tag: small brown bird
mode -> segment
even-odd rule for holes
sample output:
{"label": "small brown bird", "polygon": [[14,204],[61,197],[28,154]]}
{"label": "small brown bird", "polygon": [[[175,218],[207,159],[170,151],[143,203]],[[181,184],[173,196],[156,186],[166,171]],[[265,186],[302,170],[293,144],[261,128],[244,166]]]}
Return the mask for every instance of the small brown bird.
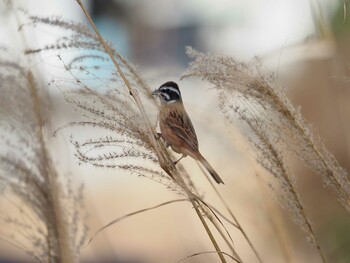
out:
{"label": "small brown bird", "polygon": [[174,82],[170,81],[165,83],[152,93],[160,98],[161,104],[159,117],[161,136],[164,140],[167,146],[170,146],[176,152],[182,154],[181,158],[175,162],[176,163],[188,155],[202,163],[202,164],[208,171],[215,181],[219,184],[224,182],[213,168],[201,154],[198,148],[198,142],[195,130],[191,121],[184,107],[182,100],[180,91],[177,84]]}

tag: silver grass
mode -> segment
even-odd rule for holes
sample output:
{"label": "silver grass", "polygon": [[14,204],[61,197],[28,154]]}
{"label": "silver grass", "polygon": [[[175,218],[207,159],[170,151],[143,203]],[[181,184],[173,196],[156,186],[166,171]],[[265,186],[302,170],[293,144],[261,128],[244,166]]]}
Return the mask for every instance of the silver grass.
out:
{"label": "silver grass", "polygon": [[[30,23],[26,25],[57,27],[63,28],[66,35],[56,41],[41,48],[25,50],[27,55],[40,52],[60,51],[59,59],[69,78],[62,81],[53,80],[51,84],[61,90],[66,101],[71,104],[74,110],[80,113],[83,119],[78,121],[74,121],[58,129],[55,134],[64,128],[73,127],[88,127],[104,135],[101,137],[87,138],[71,136],[71,141],[75,149],[75,155],[81,163],[88,163],[96,167],[117,168],[136,175],[146,177],[161,183],[183,195],[183,189],[159,167],[159,162],[156,150],[153,145],[136,104],[132,97],[126,89],[120,77],[116,75],[108,57],[99,40],[87,27],[79,23],[65,21],[58,18],[46,18],[34,16],[29,16]],[[154,108],[156,104],[155,100],[150,96],[151,90],[130,63],[122,57],[113,49],[114,56],[122,66],[123,71],[131,84],[140,91],[147,107]],[[71,57],[65,56],[65,50],[75,50],[79,51],[77,56]],[[183,173],[183,178],[189,186],[194,186],[188,175]]]}
{"label": "silver grass", "polygon": [[347,178],[347,173],[337,162],[332,154],[327,150],[318,137],[314,135],[298,110],[293,107],[282,89],[273,82],[273,77],[262,72],[258,61],[252,65],[239,62],[229,56],[207,55],[196,51],[191,48],[187,48],[187,52],[194,60],[184,74],[183,78],[195,76],[207,81],[214,85],[218,94],[220,108],[226,118],[232,122],[239,120],[243,130],[252,148],[252,152],[257,162],[274,176],[266,181],[280,201],[280,204],[290,210],[295,221],[306,234],[307,238],[318,250],[323,262],[325,262],[324,256],[317,242],[309,219],[306,214],[296,188],[295,180],[288,165],[290,154],[294,154],[302,160],[318,174],[321,175],[326,185],[334,189],[340,203],[346,210],[350,211],[350,184]]}
{"label": "silver grass", "polygon": [[[66,32],[71,30],[71,34],[61,37],[55,42],[40,48],[26,50],[27,55],[39,52],[60,52],[59,58],[70,78],[64,82],[53,80],[52,84],[61,89],[67,102],[78,112],[83,116],[82,120],[69,123],[62,128],[73,127],[88,127],[92,129],[97,129],[104,135],[100,137],[94,137],[72,136],[71,140],[75,148],[75,155],[81,163],[87,163],[96,167],[115,168],[154,180],[164,185],[169,189],[187,197],[193,206],[218,254],[222,262],[226,262],[215,239],[203,217],[204,214],[213,224],[231,250],[233,255],[241,261],[230,240],[221,228],[222,224],[199,196],[198,192],[187,173],[179,163],[176,168],[164,145],[155,133],[155,122],[151,128],[148,117],[145,113],[143,107],[153,110],[157,105],[151,94],[151,90],[134,67],[117,53],[110,43],[104,44],[101,39],[88,32],[81,24],[67,23],[59,19],[45,18],[30,16],[29,19],[34,26],[61,27]],[[111,56],[117,63],[130,86],[126,89],[125,80],[120,73],[116,75],[114,66],[110,61]],[[79,54],[73,58],[65,56],[65,50],[76,50]],[[135,92],[129,88],[136,89],[140,100],[135,99]]]}
{"label": "silver grass", "polygon": [[84,242],[86,231],[80,224],[81,215],[79,208],[82,201],[82,191],[74,192],[69,183],[63,184],[52,162],[47,146],[46,121],[48,117],[47,97],[43,89],[34,78],[31,72],[21,65],[18,61],[8,60],[9,54],[5,51],[0,59],[0,87],[1,91],[0,102],[0,155],[0,196],[1,202],[11,207],[11,211],[2,211],[0,219],[7,228],[7,233],[0,238],[25,251],[39,262],[76,262],[79,251]]}
{"label": "silver grass", "polygon": [[[83,119],[79,121],[73,121],[59,129],[70,127],[87,127],[96,134],[101,133],[104,137],[94,137],[90,136],[82,140],[82,136],[76,137],[72,137],[71,141],[75,149],[75,155],[81,163],[87,163],[96,167],[113,168],[117,168],[123,170],[128,173],[134,174],[157,181],[176,191],[183,192],[173,180],[162,171],[159,166],[158,159],[156,152],[141,118],[129,93],[124,91],[118,82],[120,80],[109,79],[115,86],[110,83],[103,87],[104,92],[96,92],[100,85],[107,82],[98,79],[87,82],[80,80],[72,83],[68,89],[61,89],[67,102],[72,105],[73,109],[80,113]],[[75,80],[76,69],[70,69],[71,74]],[[119,87],[116,91],[114,87]],[[110,86],[114,88],[107,88]]]}
{"label": "silver grass", "polygon": [[[194,60],[183,77],[196,76],[208,81],[214,85],[218,93],[221,109],[227,118],[232,121],[237,117],[248,123],[251,129],[247,133],[248,137],[256,137],[261,139],[261,135],[265,136],[282,158],[281,160],[286,160],[291,152],[298,157],[316,173],[322,176],[325,185],[333,188],[338,197],[339,202],[346,210],[350,211],[350,184],[345,170],[338,163],[332,154],[327,150],[319,137],[315,135],[298,110],[289,101],[282,88],[275,84],[272,77],[261,72],[259,64],[250,65],[240,62],[229,56],[206,55],[188,47],[187,52]],[[269,163],[271,154],[266,147],[257,145],[262,157],[260,163]],[[270,164],[268,170],[280,168]],[[284,161],[284,166],[288,164]]]}

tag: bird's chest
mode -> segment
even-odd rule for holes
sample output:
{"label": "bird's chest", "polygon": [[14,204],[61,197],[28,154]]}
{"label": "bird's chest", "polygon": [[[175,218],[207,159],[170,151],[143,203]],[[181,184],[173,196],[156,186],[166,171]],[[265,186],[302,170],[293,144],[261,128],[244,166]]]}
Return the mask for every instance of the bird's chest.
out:
{"label": "bird's chest", "polygon": [[170,107],[166,107],[168,108],[165,108],[160,111],[159,120],[160,128],[162,136],[162,137],[166,143],[170,145],[174,151],[180,153],[182,152],[180,148],[182,148],[183,143],[181,139],[174,129],[169,124],[169,120],[175,120],[179,117],[177,113],[177,110]]}

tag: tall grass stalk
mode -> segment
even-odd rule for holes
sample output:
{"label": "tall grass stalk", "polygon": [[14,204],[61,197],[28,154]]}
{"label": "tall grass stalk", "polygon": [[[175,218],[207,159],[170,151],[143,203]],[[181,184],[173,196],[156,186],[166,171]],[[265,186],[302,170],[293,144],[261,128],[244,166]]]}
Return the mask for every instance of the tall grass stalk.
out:
{"label": "tall grass stalk", "polygon": [[[59,51],[67,49],[79,49],[79,53],[67,63],[63,53],[58,56],[66,72],[74,79],[66,86],[58,84],[67,102],[72,105],[73,109],[81,113],[84,120],[71,122],[61,128],[74,127],[86,127],[103,130],[104,137],[94,138],[70,137],[75,149],[75,155],[80,163],[89,163],[96,167],[119,169],[157,181],[189,200],[196,213],[221,262],[226,262],[225,253],[221,250],[219,240],[216,236],[216,231],[231,251],[231,255],[239,262],[243,261],[235,250],[231,237],[215,211],[203,200],[188,174],[181,164],[174,165],[170,154],[156,132],[156,125],[151,122],[148,112],[157,105],[151,97],[151,90],[135,68],[114,49],[111,44],[105,41],[99,32],[81,0],[76,0],[95,32],[90,31],[85,25],[50,17],[29,16],[32,25],[42,24],[52,27],[58,27],[73,35],[60,37],[55,43],[39,48],[26,50],[27,55],[45,51]],[[296,183],[289,165],[289,155],[294,154],[312,168],[316,173],[321,175],[326,184],[334,189],[340,203],[345,209],[350,210],[350,185],[346,176],[346,172],[324,146],[321,141],[310,129],[298,110],[293,107],[280,87],[275,86],[274,82],[261,71],[260,65],[254,66],[239,62],[228,56],[205,55],[188,48],[188,53],[195,59],[183,77],[196,76],[208,81],[215,87],[221,110],[228,121],[243,123],[243,128],[252,149],[252,154],[257,162],[268,171],[271,176],[267,181],[275,186],[271,188],[284,206],[289,209],[293,218],[316,248],[321,258],[325,263],[325,258],[316,238],[316,235],[296,189]],[[83,63],[89,59],[105,63],[111,61],[113,65],[108,81],[104,81]],[[250,239],[225,201],[214,186],[216,192],[231,216],[233,223],[241,232],[259,261],[263,261]],[[90,83],[75,74],[75,70],[91,76]],[[102,91],[97,92],[91,83],[91,79],[98,82]]]}
{"label": "tall grass stalk", "polygon": [[190,48],[186,51],[194,60],[184,74],[183,78],[196,76],[213,84],[218,95],[220,109],[228,121],[243,123],[244,133],[250,143],[253,155],[256,161],[272,175],[267,181],[269,185],[275,183],[278,190],[271,188],[282,200],[282,204],[290,210],[296,223],[301,227],[311,244],[315,246],[323,262],[327,261],[316,239],[315,234],[295,187],[295,183],[287,161],[290,154],[296,155],[317,173],[321,175],[326,185],[332,187],[337,195],[340,203],[346,210],[350,211],[350,184],[345,170],[338,163],[334,157],[325,147],[321,141],[311,130],[299,111],[293,107],[282,89],[274,83],[273,77],[263,72],[258,61],[250,65],[238,61],[232,57],[212,54],[206,55]]}
{"label": "tall grass stalk", "polygon": [[[48,262],[52,263],[65,262],[70,263],[77,262],[79,251],[85,239],[85,231],[81,229],[78,208],[82,202],[80,192],[73,193],[70,184],[63,185],[61,178],[54,166],[48,148],[47,128],[49,112],[47,101],[48,97],[46,87],[41,80],[42,76],[35,75],[26,65],[30,64],[28,60],[12,55],[10,48],[2,48],[0,56],[0,81],[1,85],[0,110],[0,141],[2,146],[0,150],[0,186],[4,189],[1,193],[2,200],[9,203],[17,214],[10,211],[1,214],[0,219],[4,226],[8,226],[8,230],[1,238],[25,251],[39,262]],[[12,9],[12,2],[9,0],[9,8],[16,16],[17,22],[20,23],[16,11]],[[25,36],[21,34],[23,44],[27,42]]]}
{"label": "tall grass stalk", "polygon": [[[138,93],[136,90],[134,90],[125,76],[118,63],[115,59],[113,54],[109,47],[104,40],[86,9],[81,0],[77,0],[77,2],[83,11],[85,15],[89,21],[102,44],[105,50],[108,54],[113,63],[128,89],[131,95],[134,99],[138,107],[148,131],[148,135],[151,142],[153,146],[156,151],[158,157],[159,163],[163,170],[183,188],[188,196],[200,220],[214,247],[217,252],[222,263],[226,262],[224,255],[221,250],[218,244],[204,218],[201,211],[206,211],[202,208],[202,204],[198,197],[192,193],[177,171],[176,167],[172,162],[164,146],[159,143],[156,139],[157,135],[150,122],[148,118]],[[232,246],[230,246],[235,256],[241,263],[242,261],[238,255],[235,251]]]}
{"label": "tall grass stalk", "polygon": [[199,167],[204,175],[206,177],[214,191],[219,198],[222,204],[223,204],[225,208],[228,212],[233,221],[235,227],[240,231],[250,247],[257,258],[259,262],[263,262],[262,259],[257,250],[253,244],[251,240],[244,229],[243,228],[227,203],[210,179],[206,172],[203,170],[202,166],[199,165]]}
{"label": "tall grass stalk", "polygon": [[[2,215],[3,222],[14,229],[10,236],[15,237],[11,241],[41,262],[76,262],[78,252],[73,241],[77,238],[71,236],[75,232],[69,228],[78,221],[70,222],[73,211],[68,210],[63,203],[70,202],[68,194],[62,187],[58,174],[54,167],[49,153],[47,149],[47,142],[45,135],[46,122],[42,107],[42,95],[39,95],[39,89],[31,71],[16,63],[1,61],[0,66],[0,77],[2,84],[2,93],[7,96],[2,97],[0,111],[3,117],[0,126],[2,130],[0,137],[2,144],[0,155],[0,181],[7,191],[3,193],[5,201],[7,195],[14,195],[22,204],[15,205],[14,209],[22,215],[17,219],[12,216]],[[30,244],[24,246],[24,241]],[[9,75],[4,75],[7,70]],[[30,225],[34,221],[36,225]]]}

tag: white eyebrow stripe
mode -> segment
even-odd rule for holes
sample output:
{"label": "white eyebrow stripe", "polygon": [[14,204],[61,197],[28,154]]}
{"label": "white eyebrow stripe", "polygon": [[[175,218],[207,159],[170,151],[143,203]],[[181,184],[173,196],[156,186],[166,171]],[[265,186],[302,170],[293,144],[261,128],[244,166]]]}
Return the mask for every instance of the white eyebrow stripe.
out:
{"label": "white eyebrow stripe", "polygon": [[166,93],[162,93],[161,95],[167,98],[165,99],[168,100],[170,99],[170,96]]}
{"label": "white eyebrow stripe", "polygon": [[178,93],[176,94],[180,96],[180,93],[178,89],[168,86],[165,86],[160,89],[162,90],[166,90],[167,89],[176,93]]}

